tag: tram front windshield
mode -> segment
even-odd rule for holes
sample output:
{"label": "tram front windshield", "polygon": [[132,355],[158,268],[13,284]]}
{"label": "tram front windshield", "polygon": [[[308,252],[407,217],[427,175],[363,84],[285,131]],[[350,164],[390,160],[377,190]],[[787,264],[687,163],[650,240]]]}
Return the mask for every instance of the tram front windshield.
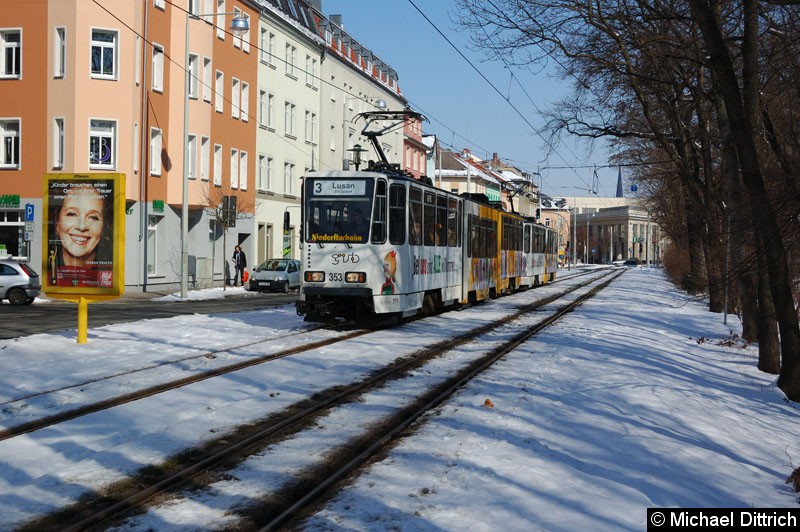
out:
{"label": "tram front windshield", "polygon": [[367,243],[369,239],[374,183],[372,179],[354,178],[312,178],[305,181],[305,241],[311,243]]}

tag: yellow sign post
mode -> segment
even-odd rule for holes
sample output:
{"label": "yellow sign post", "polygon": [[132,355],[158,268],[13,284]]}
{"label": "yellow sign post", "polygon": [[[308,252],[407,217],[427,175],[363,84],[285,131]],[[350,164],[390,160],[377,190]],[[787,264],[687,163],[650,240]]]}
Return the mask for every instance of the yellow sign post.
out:
{"label": "yellow sign post", "polygon": [[43,291],[51,297],[78,302],[78,343],[86,343],[88,334],[88,302],[118,298],[124,291],[125,175],[116,173],[92,174],[44,174],[44,211],[42,249]]}

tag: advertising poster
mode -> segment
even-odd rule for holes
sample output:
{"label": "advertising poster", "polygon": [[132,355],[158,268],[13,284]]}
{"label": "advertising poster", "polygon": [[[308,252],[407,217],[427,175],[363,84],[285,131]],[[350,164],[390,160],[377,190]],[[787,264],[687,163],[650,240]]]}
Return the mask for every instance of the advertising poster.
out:
{"label": "advertising poster", "polygon": [[123,174],[45,174],[45,189],[42,281],[43,289],[48,295],[63,296],[98,296],[117,297],[122,295],[124,284],[123,255],[124,241],[125,180]]}

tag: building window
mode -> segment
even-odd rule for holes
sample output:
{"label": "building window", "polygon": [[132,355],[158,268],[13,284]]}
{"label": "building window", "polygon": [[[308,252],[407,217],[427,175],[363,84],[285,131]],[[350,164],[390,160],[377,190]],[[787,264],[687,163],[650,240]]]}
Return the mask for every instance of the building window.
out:
{"label": "building window", "polygon": [[64,165],[65,147],[65,141],[64,118],[54,118],[53,129],[53,168],[62,169]]}
{"label": "building window", "polygon": [[91,52],[91,72],[93,77],[107,79],[116,79],[116,59],[118,34],[116,31],[92,29]]}
{"label": "building window", "polygon": [[[238,34],[234,34],[233,37],[233,46],[236,48],[241,48],[242,39]],[[234,13],[233,17],[234,19],[238,17],[242,14],[241,10],[237,8],[234,8],[233,14]]]}
{"label": "building window", "polygon": [[246,123],[249,119],[249,84],[245,82],[241,82],[241,120]]}
{"label": "building window", "polygon": [[2,30],[0,33],[0,45],[2,48],[2,56],[0,56],[0,77],[7,78],[21,78],[21,30]]}
{"label": "building window", "polygon": [[[216,24],[217,28],[216,35],[218,39],[225,40],[225,30],[226,26],[225,21],[225,15],[218,15]],[[225,0],[217,0],[217,13],[223,13],[226,11],[225,6]]]}
{"label": "building window", "polygon": [[296,64],[297,48],[290,44],[286,44],[285,53],[285,64],[286,74],[292,77],[296,77],[295,68],[296,70]]}
{"label": "building window", "polygon": [[142,40],[141,36],[137,35],[135,37],[135,65],[134,72],[135,70],[134,81],[136,86],[139,87],[141,84],[141,76],[143,52],[141,44]]}
{"label": "building window", "polygon": [[20,119],[13,119],[11,120],[0,120],[0,140],[3,144],[0,147],[0,167],[5,168],[19,168],[20,164]]}
{"label": "building window", "polygon": [[147,250],[147,270],[148,276],[153,276],[157,275],[157,249],[158,223],[161,217],[155,216],[148,216]]}
{"label": "building window", "polygon": [[198,99],[198,91],[199,59],[196,54],[189,54],[189,97],[194,99]]}
{"label": "building window", "polygon": [[269,94],[267,101],[267,124],[266,122],[267,127],[274,129],[274,122],[275,112],[274,105],[275,99],[273,94]]}
{"label": "building window", "polygon": [[266,63],[268,62],[268,30],[265,28],[261,28],[259,35],[259,46],[260,50],[259,57],[260,61]]}
{"label": "building window", "polygon": [[207,102],[211,101],[212,94],[211,63],[211,59],[207,57],[204,57],[203,70],[203,100]]}
{"label": "building window", "polygon": [[317,86],[317,60],[310,56],[306,56],[306,83],[309,87],[316,88]]}
{"label": "building window", "polygon": [[197,175],[197,139],[196,135],[190,134],[187,141],[187,163],[188,179],[195,179]]}
{"label": "building window", "polygon": [[152,58],[152,89],[159,92],[163,91],[164,65],[164,50],[162,46],[155,43],[153,43]]}
{"label": "building window", "polygon": [[66,29],[62,27],[55,28],[54,51],[54,77],[59,78],[63,78],[66,73]]}
{"label": "building window", "polygon": [[222,180],[222,146],[218,144],[214,144],[214,169],[213,182],[215,186],[221,186]]}
{"label": "building window", "polygon": [[208,181],[209,177],[210,163],[210,139],[206,136],[201,137],[200,158],[200,178],[204,181]]}
{"label": "building window", "polygon": [[266,179],[265,186],[267,191],[271,191],[274,190],[273,176],[274,174],[274,159],[271,157],[267,157],[266,166]]}
{"label": "building window", "polygon": [[306,142],[313,143],[315,142],[316,137],[317,121],[317,117],[315,113],[306,110],[305,117],[305,138]]}
{"label": "building window", "polygon": [[232,91],[231,95],[232,107],[232,117],[236,119],[240,118],[240,81],[236,78],[232,78]]}
{"label": "building window", "polygon": [[90,159],[89,162],[90,168],[113,169],[116,167],[115,151],[116,147],[116,122],[112,121],[90,119],[89,155]]}
{"label": "building window", "polygon": [[239,157],[238,150],[232,147],[230,157],[230,187],[236,189],[239,185]]}
{"label": "building window", "polygon": [[259,91],[258,106],[258,115],[257,119],[260,125],[265,126],[267,125],[266,121],[267,117],[267,95],[265,91],[261,90]]}
{"label": "building window", "polygon": [[294,173],[295,165],[291,163],[287,162],[284,165],[284,193],[288,195],[294,195]]}
{"label": "building window", "polygon": [[240,190],[247,190],[248,184],[248,153],[244,151],[240,151],[240,164],[239,168],[240,184]]}
{"label": "building window", "polygon": [[256,186],[258,191],[262,192],[266,191],[267,171],[267,156],[259,154],[258,158],[257,181]]}
{"label": "building window", "polygon": [[275,65],[275,53],[276,35],[270,31],[269,37],[268,48],[268,63],[273,66]]}
{"label": "building window", "polygon": [[296,106],[288,102],[285,102],[285,134],[291,136],[295,136],[295,116]]}
{"label": "building window", "polygon": [[247,28],[248,28],[240,38],[242,42],[242,51],[249,54],[250,44],[250,16],[241,12],[239,14],[243,16],[247,21],[248,24]]}
{"label": "building window", "polygon": [[163,147],[163,143],[162,130],[157,128],[151,128],[150,141],[150,171],[151,175],[161,176],[162,170],[162,162],[161,155]]}
{"label": "building window", "polygon": [[216,71],[215,78],[215,108],[216,112],[223,113],[224,89],[224,75],[221,71]]}

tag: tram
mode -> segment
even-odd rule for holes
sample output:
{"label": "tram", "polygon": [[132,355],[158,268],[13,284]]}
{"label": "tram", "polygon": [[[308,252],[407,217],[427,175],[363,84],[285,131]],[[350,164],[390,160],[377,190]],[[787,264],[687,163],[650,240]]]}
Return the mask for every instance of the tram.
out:
{"label": "tram", "polygon": [[[304,176],[302,190],[302,287],[295,309],[309,321],[328,321],[338,318],[360,321],[378,316],[408,317],[421,313],[430,313],[449,307],[470,304],[548,282],[555,278],[557,263],[556,232],[532,220],[503,210],[480,194],[456,194],[435,188],[430,182],[412,178],[387,161],[375,134],[366,127],[362,133],[370,139],[381,159],[363,171],[310,172]],[[378,111],[362,113],[369,120],[406,120],[410,111],[392,112]]]}

